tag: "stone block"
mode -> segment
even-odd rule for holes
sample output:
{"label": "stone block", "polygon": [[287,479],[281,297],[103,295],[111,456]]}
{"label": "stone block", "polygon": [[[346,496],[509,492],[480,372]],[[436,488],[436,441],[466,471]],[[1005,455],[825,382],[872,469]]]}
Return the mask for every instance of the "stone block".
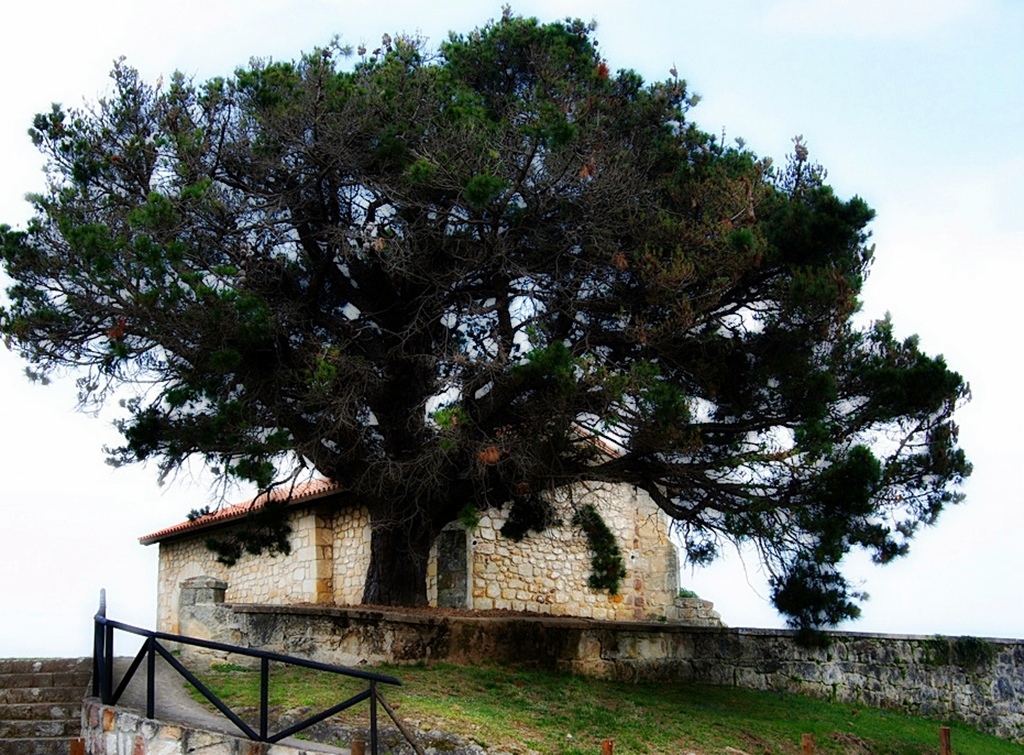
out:
{"label": "stone block", "polygon": [[216,603],[223,603],[227,586],[227,582],[208,576],[201,576],[188,579],[180,583],[180,590],[179,605],[194,605]]}
{"label": "stone block", "polygon": [[664,638],[659,636],[646,636],[639,639],[636,647],[639,657],[646,659],[661,659],[666,657],[667,653],[667,647]]}
{"label": "stone block", "polygon": [[148,743],[147,748],[146,755],[180,755],[184,752],[180,741],[165,738],[161,738]]}
{"label": "stone block", "polygon": [[601,643],[595,637],[588,635],[582,635],[577,646],[576,656],[574,660],[590,661],[600,659],[602,650]]}

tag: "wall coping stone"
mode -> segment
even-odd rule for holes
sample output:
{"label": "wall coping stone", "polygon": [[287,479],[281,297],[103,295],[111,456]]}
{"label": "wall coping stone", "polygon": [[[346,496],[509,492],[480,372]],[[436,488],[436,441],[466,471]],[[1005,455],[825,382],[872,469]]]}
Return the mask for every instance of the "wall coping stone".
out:
{"label": "wall coping stone", "polygon": [[197,576],[185,580],[180,583],[180,604],[191,606],[206,604],[220,604],[224,603],[227,586],[227,582],[208,576]]}
{"label": "wall coping stone", "polygon": [[226,590],[227,586],[227,582],[210,576],[197,576],[186,579],[180,583],[180,587],[184,589],[193,589],[204,588]]}
{"label": "wall coping stone", "polygon": [[[617,631],[654,631],[670,633],[696,633],[793,638],[798,634],[797,630],[777,628],[735,627],[690,625],[668,622],[603,620],[580,617],[554,616],[548,614],[506,613],[475,615],[408,611],[352,606],[330,606],[306,604],[274,605],[256,604],[224,604],[235,613],[346,616],[362,620],[384,620],[415,624],[435,625],[450,622],[478,623],[482,624],[527,621],[541,625],[568,628],[599,628]],[[827,630],[826,634],[834,639],[851,638],[915,641],[928,641],[944,635],[934,634],[929,635],[862,632],[847,630]],[[978,637],[992,643],[1011,644],[1024,643],[1024,639],[1012,638]],[[949,635],[954,639],[960,635]]]}

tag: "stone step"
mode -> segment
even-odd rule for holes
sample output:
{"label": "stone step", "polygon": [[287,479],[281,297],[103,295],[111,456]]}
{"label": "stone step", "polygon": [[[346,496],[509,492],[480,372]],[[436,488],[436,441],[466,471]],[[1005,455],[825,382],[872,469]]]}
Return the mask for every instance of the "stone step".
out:
{"label": "stone step", "polygon": [[0,752],[4,755],[68,755],[71,751],[71,738],[38,737],[26,738],[0,740]]}
{"label": "stone step", "polygon": [[[81,700],[71,700],[43,703],[13,703],[0,706],[0,721],[33,721],[78,719],[81,711]],[[79,697],[84,696],[79,692]]]}
{"label": "stone step", "polygon": [[56,703],[72,701],[80,704],[82,698],[92,691],[88,679],[84,684],[72,687],[17,687],[5,688],[0,685],[0,705]]}
{"label": "stone step", "polygon": [[0,674],[0,689],[25,688],[38,688],[53,687],[80,688],[84,690],[92,675],[73,671],[62,671],[60,672],[17,672]]}
{"label": "stone step", "polygon": [[51,720],[13,720],[5,719],[0,721],[0,751],[6,755],[5,740],[25,738],[61,738],[79,737],[81,730],[81,719]]}
{"label": "stone step", "polygon": [[0,659],[0,755],[70,755],[72,740],[80,737],[81,729],[80,715],[82,701],[90,686],[92,667],[91,659],[34,658],[30,659]]}
{"label": "stone step", "polygon": [[0,658],[0,675],[11,673],[55,673],[78,672],[91,675],[92,665],[92,658],[32,658],[4,659]]}

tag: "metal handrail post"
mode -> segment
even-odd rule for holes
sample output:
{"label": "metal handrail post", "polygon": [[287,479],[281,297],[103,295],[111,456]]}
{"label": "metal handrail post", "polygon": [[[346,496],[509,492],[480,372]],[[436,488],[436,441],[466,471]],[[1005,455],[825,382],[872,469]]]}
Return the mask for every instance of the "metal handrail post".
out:
{"label": "metal handrail post", "polygon": [[269,673],[269,659],[262,658],[261,663],[260,698],[260,737],[261,741],[266,741],[268,734]]}
{"label": "metal handrail post", "polygon": [[155,663],[156,639],[151,637],[147,639],[147,651],[148,655],[147,660],[147,718],[152,719],[155,717]]}
{"label": "metal handrail post", "polygon": [[103,627],[96,616],[94,620],[93,672],[92,685],[92,697],[101,697],[103,688],[102,673],[103,666],[102,659],[104,654],[103,647],[103,640],[104,634]]}
{"label": "metal handrail post", "polygon": [[113,696],[113,673],[114,651],[114,627],[108,624],[105,627],[104,656],[104,687],[102,695],[102,701],[106,704],[111,704]]}
{"label": "metal handrail post", "polygon": [[105,589],[101,588],[99,605],[97,613],[94,619],[93,673],[92,686],[92,697],[101,697],[104,687],[102,677],[102,660],[104,656],[104,637],[103,626],[98,619],[106,617],[106,598]]}

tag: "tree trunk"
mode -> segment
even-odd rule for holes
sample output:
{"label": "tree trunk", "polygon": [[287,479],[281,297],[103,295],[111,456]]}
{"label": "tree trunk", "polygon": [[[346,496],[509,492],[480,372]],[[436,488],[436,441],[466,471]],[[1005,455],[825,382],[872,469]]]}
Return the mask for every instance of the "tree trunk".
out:
{"label": "tree trunk", "polygon": [[362,600],[362,604],[416,607],[427,605],[426,578],[427,564],[432,538],[428,528],[421,523],[389,524],[374,524],[371,519],[371,552],[370,563],[367,571]]}

